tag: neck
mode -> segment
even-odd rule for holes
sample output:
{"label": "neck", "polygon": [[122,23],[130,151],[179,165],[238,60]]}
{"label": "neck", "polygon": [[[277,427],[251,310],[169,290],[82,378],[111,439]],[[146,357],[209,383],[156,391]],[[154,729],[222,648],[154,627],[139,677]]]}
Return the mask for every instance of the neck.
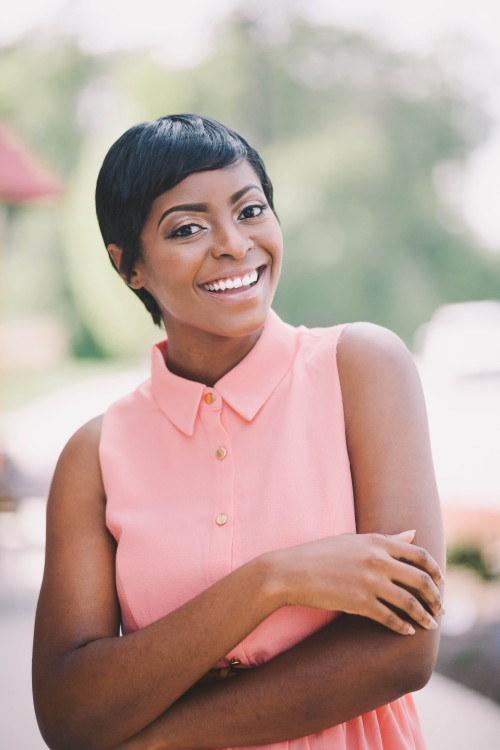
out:
{"label": "neck", "polygon": [[236,337],[204,336],[201,340],[195,341],[185,336],[177,336],[178,332],[168,331],[168,349],[167,366],[171,372],[186,379],[202,383],[211,387],[241,361],[253,347],[261,334],[262,329],[242,337]]}

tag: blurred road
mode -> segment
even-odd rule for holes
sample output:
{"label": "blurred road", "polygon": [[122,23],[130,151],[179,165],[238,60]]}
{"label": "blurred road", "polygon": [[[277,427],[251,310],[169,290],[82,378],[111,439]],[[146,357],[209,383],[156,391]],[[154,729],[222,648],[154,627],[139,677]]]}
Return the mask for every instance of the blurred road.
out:
{"label": "blurred road", "polygon": [[[0,703],[0,750],[39,750],[46,747],[38,732],[32,705],[30,672],[33,624],[37,595],[43,569],[44,501],[39,499],[27,499],[21,503],[18,513],[0,513],[0,656],[1,672]],[[484,750],[498,750],[500,733],[500,706],[450,680],[435,674],[426,688],[415,696],[424,732],[429,750],[469,750],[474,747]]]}

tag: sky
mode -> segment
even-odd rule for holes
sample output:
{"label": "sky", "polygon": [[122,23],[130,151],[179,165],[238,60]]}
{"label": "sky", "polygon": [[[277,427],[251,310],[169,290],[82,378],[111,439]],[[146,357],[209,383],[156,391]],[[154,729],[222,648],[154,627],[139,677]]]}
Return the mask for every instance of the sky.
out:
{"label": "sky", "polygon": [[[500,41],[500,3],[496,0],[391,0],[347,0],[341,3],[330,0],[252,0],[243,5],[249,17],[263,14],[269,24],[279,24],[280,7],[296,7],[313,20],[361,30],[380,37],[390,46],[423,55],[439,52],[443,65],[476,95],[493,120],[494,126],[487,141],[471,156],[462,175],[458,176],[452,196],[466,220],[487,247],[500,251],[500,212],[497,208],[497,198],[500,194]],[[0,30],[0,45],[9,44],[27,34],[50,38],[57,33],[75,34],[84,48],[95,53],[147,47],[169,65],[186,66],[199,64],[209,51],[218,25],[240,2],[232,0],[143,0],[133,3],[128,0],[42,0],[15,0],[2,15]],[[466,53],[462,45],[458,55],[456,41],[466,42]]]}

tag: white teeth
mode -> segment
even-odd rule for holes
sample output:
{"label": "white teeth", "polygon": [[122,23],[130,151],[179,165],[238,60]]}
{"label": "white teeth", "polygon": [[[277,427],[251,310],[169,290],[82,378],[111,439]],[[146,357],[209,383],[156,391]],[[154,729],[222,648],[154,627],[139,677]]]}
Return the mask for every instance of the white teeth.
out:
{"label": "white teeth", "polygon": [[231,279],[226,279],[208,284],[204,284],[202,287],[208,291],[222,291],[229,289],[238,288],[248,286],[258,281],[258,271],[255,269],[241,277],[235,277]]}

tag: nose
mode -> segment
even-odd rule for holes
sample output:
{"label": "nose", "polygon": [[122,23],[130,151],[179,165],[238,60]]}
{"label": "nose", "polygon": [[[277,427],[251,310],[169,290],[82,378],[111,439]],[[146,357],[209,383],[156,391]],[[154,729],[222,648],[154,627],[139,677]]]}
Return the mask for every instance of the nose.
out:
{"label": "nose", "polygon": [[223,225],[219,225],[213,235],[213,240],[211,252],[214,258],[229,256],[238,259],[242,259],[253,244],[247,235],[238,225],[231,221]]}

